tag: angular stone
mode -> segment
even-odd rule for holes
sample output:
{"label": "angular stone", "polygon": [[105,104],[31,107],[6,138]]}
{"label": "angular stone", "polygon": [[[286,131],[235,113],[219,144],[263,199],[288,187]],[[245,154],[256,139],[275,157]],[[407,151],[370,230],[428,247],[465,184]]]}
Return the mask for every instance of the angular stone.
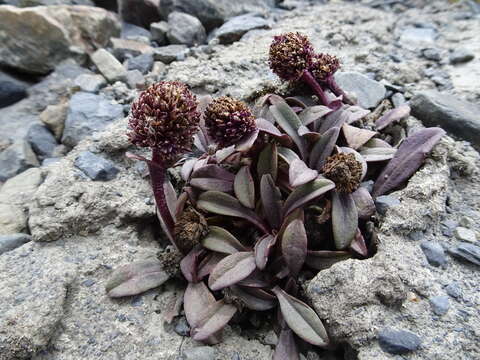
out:
{"label": "angular stone", "polygon": [[74,165],[84,173],[91,179],[101,181],[106,181],[114,179],[119,171],[112,162],[88,151],[84,151],[75,160]]}
{"label": "angular stone", "polygon": [[27,234],[21,233],[15,233],[17,234],[4,235],[0,235],[0,255],[7,252],[15,249],[31,241],[31,236]]}
{"label": "angular stone", "polygon": [[396,198],[392,196],[388,195],[384,195],[380,196],[375,199],[375,203],[377,210],[381,215],[385,215],[390,208],[396,206],[400,205],[400,201]]}
{"label": "angular stone", "polygon": [[127,71],[127,80],[126,78],[127,83],[131,89],[140,89],[145,87],[145,79],[141,72],[138,70]]}
{"label": "angular stone", "polygon": [[441,60],[442,56],[439,49],[435,48],[426,48],[422,50],[422,54],[426,59],[434,61],[438,61],[437,62]]}
{"label": "angular stone", "polygon": [[459,48],[461,49],[455,49],[451,54],[449,58],[451,64],[459,64],[468,62],[474,59],[475,58],[475,54],[469,50],[463,49]]}
{"label": "angular stone", "polygon": [[431,298],[430,297],[430,302],[432,309],[432,310],[436,315],[441,316],[447,313],[449,309],[450,305],[448,296],[436,296]]}
{"label": "angular stone", "polygon": [[385,97],[386,93],[386,89],[384,85],[374,80],[373,80],[362,74],[357,72],[337,72],[335,75],[335,79],[340,87],[347,92],[352,93],[356,96],[359,105],[367,109],[376,107]]}
{"label": "angular stone", "polygon": [[213,347],[207,346],[200,346],[193,348],[184,350],[183,353],[183,360],[214,360],[215,358],[215,350]]}
{"label": "angular stone", "polygon": [[120,62],[110,53],[104,49],[100,49],[91,55],[91,59],[102,75],[110,82],[120,81],[125,80],[126,74],[126,70]]}
{"label": "angular stone", "polygon": [[76,86],[82,91],[87,92],[98,93],[99,90],[107,84],[106,80],[102,75],[98,74],[82,74],[75,79],[74,84]]}
{"label": "angular stone", "polygon": [[60,140],[62,136],[64,128],[65,120],[67,116],[68,108],[68,102],[63,102],[61,103],[47,106],[43,112],[39,116],[40,120],[52,131],[56,139]]}
{"label": "angular stone", "polygon": [[7,235],[16,233],[20,233],[25,231],[27,227],[27,218],[25,213],[22,208],[16,205],[6,204],[0,203],[0,235]]}
{"label": "angular stone", "polygon": [[408,48],[418,48],[431,45],[435,42],[437,35],[437,31],[431,28],[409,27],[404,29],[400,36],[399,40],[402,45]]}
{"label": "angular stone", "polygon": [[31,199],[40,185],[43,181],[43,176],[42,171],[38,168],[31,168],[7,180],[0,189],[0,203],[15,205],[28,206]]}
{"label": "angular stone", "polygon": [[200,45],[206,41],[206,32],[201,22],[194,16],[181,12],[174,11],[168,15],[168,28],[167,37],[171,44],[184,44],[188,46]]}
{"label": "angular stone", "polygon": [[161,18],[159,11],[160,11],[160,0],[118,0],[118,7],[119,13],[123,21],[146,28],[153,22],[159,21]]}
{"label": "angular stone", "polygon": [[46,128],[46,126],[40,123],[36,123],[31,125],[28,131],[27,136],[27,140],[30,144],[37,157],[40,161],[44,159],[52,156],[54,152],[57,145],[58,145],[56,140],[52,133]]}
{"label": "angular stone", "polygon": [[458,283],[454,281],[446,286],[445,289],[448,295],[456,299],[461,299],[462,297],[462,290]]}
{"label": "angular stone", "polygon": [[161,47],[154,49],[154,59],[162,62],[166,64],[169,64],[174,61],[179,60],[185,57],[188,50],[187,45],[170,45]]}
{"label": "angular stone", "polygon": [[152,69],[154,61],[153,57],[153,53],[147,53],[128,59],[127,62],[127,70],[137,70],[141,72],[142,74],[146,74]]}
{"label": "angular stone", "polygon": [[26,84],[0,71],[0,108],[10,105],[22,99],[27,96],[27,88]]}
{"label": "angular stone", "polygon": [[432,90],[428,90],[417,93],[410,101],[412,115],[419,119],[427,126],[440,126],[449,132],[472,143],[475,147],[480,148],[480,120],[478,116],[480,112],[480,107],[474,104],[458,99],[458,96],[452,94],[442,93]]}
{"label": "angular stone", "polygon": [[422,250],[426,257],[430,265],[435,266],[444,266],[447,262],[447,258],[445,252],[443,248],[440,244],[428,241],[423,241],[420,245]]}
{"label": "angular stone", "polygon": [[420,347],[421,343],[421,338],[417,335],[409,331],[403,330],[399,330],[388,328],[384,328],[379,333],[379,343],[381,348],[386,352],[393,354],[404,354],[416,350]]}
{"label": "angular stone", "polygon": [[30,145],[27,141],[16,141],[0,153],[0,181],[4,181],[29,168],[35,166],[39,166],[39,163]]}
{"label": "angular stone", "polygon": [[469,243],[462,243],[455,248],[450,248],[448,251],[451,255],[459,259],[467,261],[476,265],[480,266],[480,247]]}
{"label": "angular stone", "polygon": [[142,27],[126,22],[122,23],[121,37],[125,39],[133,40],[137,40],[137,42],[139,38],[146,38],[151,41],[151,36],[150,32],[146,29]]}
{"label": "angular stone", "polygon": [[477,241],[476,235],[474,231],[470,229],[462,227],[457,227],[454,231],[455,236],[458,240],[467,242],[474,243]]}
{"label": "angular stone", "polygon": [[239,40],[246,33],[251,30],[258,29],[266,29],[270,28],[269,22],[263,18],[250,14],[245,14],[247,15],[242,15],[232,18],[225,23],[218,29],[215,32],[215,37],[218,38],[221,44],[229,44]]}
{"label": "angular stone", "polygon": [[151,53],[153,52],[153,48],[148,44],[143,43],[138,41],[118,38],[112,38],[111,41],[113,48],[113,53],[119,61],[123,61],[129,58],[138,56],[142,54]]}
{"label": "angular stone", "polygon": [[161,22],[156,22],[151,24],[150,27],[150,31],[152,40],[156,42],[159,45],[166,45],[167,39],[167,34],[169,27],[167,22],[165,21],[159,21]]}
{"label": "angular stone", "polygon": [[68,146],[73,147],[82,139],[87,136],[92,134],[96,131],[102,130],[108,125],[115,120],[123,117],[123,107],[119,104],[113,104],[102,96],[83,92],[78,92],[71,97],[69,104],[69,108],[62,139],[62,143]]}

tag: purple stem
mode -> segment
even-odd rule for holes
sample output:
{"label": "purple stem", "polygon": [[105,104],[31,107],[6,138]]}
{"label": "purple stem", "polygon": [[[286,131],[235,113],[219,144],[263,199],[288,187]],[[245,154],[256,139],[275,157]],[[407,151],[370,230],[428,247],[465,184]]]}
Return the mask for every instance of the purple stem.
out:
{"label": "purple stem", "polygon": [[334,108],[330,106],[330,103],[326,95],[323,90],[309,70],[304,70],[304,71],[301,77],[302,80],[309,85],[316,95],[318,96],[321,103],[333,109]]}
{"label": "purple stem", "polygon": [[338,85],[335,80],[333,74],[326,78],[325,83],[336,96],[343,96],[343,102],[344,102],[350,105],[355,105],[355,104]]}

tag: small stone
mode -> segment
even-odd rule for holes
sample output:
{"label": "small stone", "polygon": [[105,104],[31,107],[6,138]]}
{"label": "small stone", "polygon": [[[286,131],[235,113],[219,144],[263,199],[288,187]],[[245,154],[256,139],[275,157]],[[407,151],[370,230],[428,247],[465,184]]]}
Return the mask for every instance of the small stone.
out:
{"label": "small stone", "polygon": [[68,108],[68,102],[63,102],[61,103],[47,106],[43,112],[39,116],[40,120],[52,131],[54,135],[56,140],[60,140],[62,136],[64,128],[65,120],[67,116]]}
{"label": "small stone", "polygon": [[391,100],[395,108],[396,108],[406,103],[406,100],[403,94],[401,93],[394,93],[391,98]]}
{"label": "small stone", "polygon": [[133,58],[127,60],[127,69],[130,70],[137,70],[144,74],[148,73],[152,68],[154,62],[153,55],[152,53],[146,53]]}
{"label": "small stone", "polygon": [[95,281],[91,279],[88,279],[84,281],[83,280],[82,285],[83,285],[87,287],[90,287],[94,285],[95,283]]}
{"label": "small stone", "polygon": [[455,236],[458,240],[467,242],[474,243],[477,241],[475,232],[472,230],[467,228],[461,227],[457,227],[454,231]]}
{"label": "small stone", "polygon": [[386,352],[393,354],[404,354],[418,349],[421,344],[421,340],[419,336],[409,331],[403,330],[399,330],[388,328],[384,328],[379,333],[379,343],[381,348]]}
{"label": "small stone", "polygon": [[153,53],[153,48],[148,44],[142,42],[131,40],[116,38],[112,38],[111,41],[113,48],[113,53],[119,61],[123,61],[129,58],[138,56],[142,54],[149,53]]}
{"label": "small stone", "polygon": [[275,346],[278,342],[278,337],[276,333],[272,330],[271,330],[265,335],[263,343],[266,345]]}
{"label": "small stone", "polygon": [[229,44],[239,40],[246,33],[251,30],[256,29],[266,29],[271,27],[268,21],[260,17],[251,14],[247,14],[234,17],[229,20],[220,27],[215,33],[215,37],[218,38],[221,44]]}
{"label": "small stone", "polygon": [[462,296],[462,291],[458,283],[454,281],[446,286],[445,289],[448,295],[456,299],[460,299]]}
{"label": "small stone", "polygon": [[167,22],[166,21],[162,21],[160,22],[156,22],[151,24],[150,27],[150,31],[152,40],[156,42],[159,46],[164,45],[166,45],[167,41],[167,38],[166,38],[169,27]]}
{"label": "small stone", "polygon": [[75,160],[74,165],[87,175],[90,179],[94,180],[106,181],[115,178],[120,169],[116,168],[112,162],[108,160],[94,154],[88,151],[83,151]]}
{"label": "small stone", "polygon": [[0,203],[0,235],[8,235],[17,233],[21,233],[25,231],[27,227],[27,218],[24,212],[20,206],[13,205],[9,204],[4,204]]}
{"label": "small stone", "polygon": [[26,88],[27,90],[26,84],[0,71],[0,108],[5,107],[19,101],[27,96]]}
{"label": "small stone", "polygon": [[389,208],[400,205],[400,201],[396,198],[392,196],[388,195],[383,195],[381,196],[380,196],[375,199],[375,203],[377,210],[381,215],[385,215]]}
{"label": "small stone", "polygon": [[146,38],[149,40],[151,39],[151,35],[149,31],[146,29],[142,27],[132,24],[124,22],[123,21],[122,26],[121,37],[125,39],[132,40],[136,40],[140,38]]}
{"label": "small stone", "polygon": [[31,125],[28,131],[27,136],[27,141],[31,144],[32,150],[36,153],[39,160],[46,158],[51,157],[57,145],[58,145],[56,140],[52,133],[46,128],[46,126],[40,123],[36,123]]}
{"label": "small stone", "polygon": [[0,181],[4,181],[14,176],[31,167],[39,166],[39,163],[30,145],[27,141],[16,141],[0,153]]}
{"label": "small stone", "polygon": [[442,231],[443,235],[450,237],[452,237],[454,232],[454,231],[458,225],[459,224],[455,221],[451,219],[447,219],[443,221],[442,222]]}
{"label": "small stone", "polygon": [[385,98],[386,92],[385,86],[379,82],[375,81],[360,73],[356,72],[337,72],[335,75],[335,79],[340,87],[346,92],[353,93],[358,100],[359,105],[367,109],[374,108]]}
{"label": "small stone", "polygon": [[190,327],[185,317],[180,317],[177,321],[175,325],[174,330],[177,334],[182,336],[187,337],[190,335]]}
{"label": "small stone", "polygon": [[446,296],[436,296],[431,298],[430,297],[430,302],[432,309],[432,310],[436,315],[441,316],[447,313],[449,309],[450,305],[449,302],[449,298]]}
{"label": "small stone", "polygon": [[17,234],[1,235],[0,236],[0,255],[4,253],[15,249],[21,246],[30,241],[31,241],[31,236],[27,234],[21,233],[15,233]]}
{"label": "small stone", "polygon": [[127,80],[126,78],[127,83],[131,89],[144,88],[145,86],[145,79],[141,72],[138,70],[127,71]]}
{"label": "small stone", "polygon": [[99,90],[107,84],[106,80],[102,75],[98,74],[80,74],[74,81],[74,85],[78,87],[82,91],[94,93],[98,93]]}
{"label": "small stone", "polygon": [[450,63],[456,65],[454,64],[459,64],[468,62],[474,59],[475,55],[474,53],[469,50],[463,49],[455,49],[450,56]]}
{"label": "small stone", "polygon": [[199,346],[201,347],[190,348],[192,349],[187,349],[183,351],[183,359],[186,360],[214,360],[215,358],[215,350],[213,347],[205,346]]}
{"label": "small stone", "polygon": [[411,27],[404,29],[400,36],[399,40],[402,45],[408,48],[413,49],[421,47],[423,45],[430,45],[434,43],[436,39],[437,35],[437,30],[430,28],[426,28]]}
{"label": "small stone", "polygon": [[475,226],[475,223],[470,217],[466,216],[462,216],[459,221],[459,225],[461,225],[463,227],[469,228]]}
{"label": "small stone", "polygon": [[420,245],[422,250],[426,257],[430,265],[438,267],[447,264],[447,258],[445,252],[443,248],[440,244],[428,241],[423,241]]}
{"label": "small stone", "polygon": [[436,48],[426,48],[422,50],[422,54],[426,59],[434,61],[440,61],[442,57],[441,56],[440,50]]}
{"label": "small stone", "polygon": [[126,74],[126,70],[120,62],[111,54],[107,50],[103,49],[99,49],[91,55],[91,59],[100,72],[108,81],[112,83],[116,81],[120,81],[125,80]]}
{"label": "small stone", "polygon": [[3,203],[13,205],[22,205],[29,204],[33,196],[42,182],[43,182],[43,176],[42,172],[39,168],[35,167],[34,168],[30,168],[7,180],[0,189],[0,203]]}
{"label": "small stone", "polygon": [[476,265],[480,266],[480,247],[469,243],[464,242],[459,245],[455,248],[450,248],[448,251],[451,255],[459,259],[467,261]]}
{"label": "small stone", "polygon": [[188,50],[187,45],[169,45],[161,47],[154,49],[154,59],[162,62],[166,64],[169,64],[174,61],[184,58]]}
{"label": "small stone", "polygon": [[158,76],[164,74],[166,70],[166,66],[163,62],[159,61],[155,61],[152,68],[152,72],[153,74]]}
{"label": "small stone", "polygon": [[168,15],[168,28],[167,37],[171,44],[184,44],[188,46],[200,45],[206,41],[206,31],[202,24],[196,17],[182,12],[174,11]]}

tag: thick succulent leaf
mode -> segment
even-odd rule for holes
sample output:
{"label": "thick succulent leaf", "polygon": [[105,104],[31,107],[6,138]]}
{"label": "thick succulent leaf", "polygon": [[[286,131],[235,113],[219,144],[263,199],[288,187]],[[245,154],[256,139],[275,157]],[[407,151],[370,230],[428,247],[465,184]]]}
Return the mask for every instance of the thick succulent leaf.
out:
{"label": "thick succulent leaf", "polygon": [[184,181],[188,181],[193,170],[193,168],[195,164],[197,161],[197,159],[187,159],[183,164],[180,171],[181,176]]}
{"label": "thick succulent leaf", "polygon": [[335,246],[338,250],[342,250],[348,247],[353,240],[358,226],[358,212],[352,195],[348,193],[341,193],[333,190],[332,195],[332,224]]}
{"label": "thick succulent leaf", "polygon": [[358,228],[353,241],[350,246],[350,249],[360,255],[364,257],[368,257],[368,249],[366,245],[365,240],[360,230]]}
{"label": "thick succulent leaf", "polygon": [[273,355],[272,360],[300,360],[299,354],[292,331],[289,329],[282,329]]}
{"label": "thick succulent leaf", "polygon": [[326,347],[329,343],[328,335],[322,323],[317,314],[309,306],[297,299],[289,295],[277,286],[272,290],[279,301],[281,312],[285,321],[288,325],[300,338],[313,345]]}
{"label": "thick succulent leaf", "polygon": [[317,132],[311,130],[307,127],[302,125],[298,130],[298,134],[306,139],[309,143],[317,141],[319,139],[321,135]]}
{"label": "thick succulent leaf", "polygon": [[213,164],[209,164],[201,167],[201,168],[194,170],[191,176],[193,180],[193,178],[213,178],[231,182],[233,183],[235,175],[231,173],[223,168],[217,165]]}
{"label": "thick succulent leaf", "polygon": [[302,112],[298,114],[298,116],[304,126],[307,126],[325,116],[329,114],[333,111],[332,109],[326,106],[322,105],[315,105],[317,106],[313,106],[305,108]]}
{"label": "thick succulent leaf", "polygon": [[259,133],[259,129],[256,129],[250,133],[246,135],[241,139],[239,141],[235,146],[235,151],[245,152],[249,150],[251,148],[258,137]]}
{"label": "thick succulent leaf", "polygon": [[215,158],[217,162],[217,163],[221,163],[231,155],[236,152],[235,146],[233,145],[231,145],[231,146],[217,150],[215,154]]}
{"label": "thick succulent leaf", "polygon": [[209,160],[209,159],[207,156],[206,158],[200,159],[198,159],[194,165],[193,169],[193,173],[194,172],[207,165]]}
{"label": "thick succulent leaf", "polygon": [[197,268],[200,258],[205,254],[205,250],[199,245],[197,245],[181,260],[180,264],[180,268],[184,277],[188,282],[192,282],[194,283],[198,282]]}
{"label": "thick succulent leaf", "polygon": [[308,251],[305,263],[310,267],[317,270],[322,270],[326,269],[330,267],[334,264],[341,261],[348,259],[352,257],[351,253],[344,251]]}
{"label": "thick succulent leaf", "polygon": [[189,182],[192,186],[201,190],[208,191],[208,190],[226,192],[233,192],[233,183],[225,180],[213,178],[194,178]]}
{"label": "thick succulent leaf", "polygon": [[236,252],[248,251],[240,242],[236,237],[226,230],[220,227],[216,226],[209,226],[209,232],[206,237],[201,240],[202,245],[206,248],[210,250],[222,253],[228,254],[232,254]]}
{"label": "thick succulent leaf", "polygon": [[351,194],[354,200],[355,204],[357,208],[359,218],[364,220],[368,219],[375,213],[376,209],[375,204],[371,195],[368,190],[364,187],[359,187],[356,191]]}
{"label": "thick succulent leaf", "polygon": [[297,276],[304,263],[307,253],[307,237],[304,224],[301,220],[295,219],[286,228],[283,234],[281,243],[282,249],[282,254],[286,264],[288,267],[292,275]]}
{"label": "thick succulent leaf", "polygon": [[197,207],[201,209],[215,214],[236,217],[245,219],[253,223],[260,229],[268,234],[268,230],[256,213],[249,209],[242,206],[238,200],[232,196],[222,192],[214,191],[208,191],[201,194],[197,202]]}
{"label": "thick succulent leaf", "polygon": [[408,104],[404,104],[387,112],[375,122],[375,127],[376,125],[377,130],[381,130],[385,128],[390,124],[394,122],[398,121],[409,116],[411,108]]}
{"label": "thick succulent leaf", "polygon": [[379,176],[374,186],[373,195],[374,198],[395,189],[408,179],[423,163],[427,155],[446,132],[440,128],[427,128],[421,130],[406,138],[400,146],[393,159],[388,163]]}
{"label": "thick succulent leaf", "polygon": [[191,335],[194,340],[199,341],[203,341],[207,339],[216,333],[224,327],[230,320],[233,317],[237,310],[235,306],[229,304],[225,304],[223,300],[221,300],[211,305],[205,310],[206,314],[204,318],[200,320],[199,324],[195,327],[191,329]]}
{"label": "thick succulent leaf", "polygon": [[184,294],[184,309],[186,318],[191,328],[197,327],[204,318],[208,315],[207,310],[209,307],[216,303],[215,298],[203,281],[195,284],[193,283],[189,283]]}
{"label": "thick succulent leaf", "polygon": [[257,173],[259,178],[261,179],[263,175],[268,174],[272,176],[273,180],[277,180],[278,166],[278,157],[277,148],[274,143],[268,143],[262,151],[259,156],[257,164]]}
{"label": "thick succulent leaf", "polygon": [[299,159],[294,161],[290,164],[289,171],[289,182],[292,187],[296,187],[307,183],[317,178],[318,172],[309,168],[302,160]]}
{"label": "thick succulent leaf", "polygon": [[298,129],[303,124],[297,115],[290,107],[287,103],[283,102],[278,102],[277,104],[270,106],[270,110],[279,126],[286,132],[297,146],[302,157],[304,160],[307,156],[307,145],[306,140],[301,137],[298,133]]}
{"label": "thick succulent leaf", "polygon": [[177,203],[177,195],[175,190],[173,186],[170,181],[166,179],[163,185],[164,187],[165,196],[167,204],[167,206],[173,219],[175,220],[176,207]]}
{"label": "thick succulent leaf", "polygon": [[347,123],[350,124],[355,122],[363,118],[371,112],[371,111],[358,106],[350,106],[345,108],[345,110],[348,114],[348,118]]}
{"label": "thick succulent leaf", "polygon": [[286,146],[291,144],[292,142],[290,138],[287,134],[282,133],[274,124],[267,120],[265,119],[259,118],[257,119],[256,120],[256,124],[259,131],[264,132],[278,139],[280,142],[285,144]]}
{"label": "thick succulent leaf", "polygon": [[249,208],[254,209],[255,207],[255,186],[253,178],[250,171],[249,166],[245,166],[240,169],[235,177],[234,184],[234,192],[237,198],[242,205]]}
{"label": "thick succulent leaf", "polygon": [[290,163],[297,159],[300,159],[298,155],[292,150],[288,148],[284,147],[278,147],[277,152],[278,150],[278,156],[282,159],[288,164],[292,164]]}
{"label": "thick succulent leaf", "polygon": [[174,294],[174,297],[170,300],[168,302],[165,307],[165,309],[162,313],[162,317],[166,323],[171,324],[174,318],[180,315],[184,302],[184,291],[180,290]]}
{"label": "thick succulent leaf", "polygon": [[253,114],[255,118],[263,118],[269,110],[268,109],[269,105],[269,100],[270,94],[266,94],[257,99],[257,100],[252,108],[252,114]]}
{"label": "thick succulent leaf", "polygon": [[364,159],[368,162],[384,161],[389,160],[393,158],[397,150],[395,148],[379,147],[377,148],[366,148],[361,150],[360,153]]}
{"label": "thick succulent leaf", "polygon": [[198,265],[197,273],[197,277],[199,281],[210,274],[213,269],[226,255],[227,254],[215,252],[210,252],[212,253],[207,254],[203,259]]}
{"label": "thick succulent leaf", "polygon": [[296,209],[304,205],[310,201],[324,194],[334,188],[335,184],[331,181],[327,179],[320,178],[313,181],[298,187],[289,195],[285,202],[284,207],[284,216],[289,214]]}
{"label": "thick succulent leaf", "polygon": [[268,275],[267,273],[258,270],[254,270],[249,276],[237,283],[237,285],[244,286],[242,287],[261,288],[265,288],[271,286],[271,279]]}
{"label": "thick succulent leaf", "polygon": [[334,148],[339,135],[340,128],[336,127],[333,127],[328,130],[317,140],[312,149],[310,156],[309,163],[309,167],[316,170],[320,171],[323,167],[327,159],[331,154]]}
{"label": "thick succulent leaf", "polygon": [[367,163],[363,156],[358,152],[355,150],[348,147],[341,147],[337,148],[339,152],[346,153],[353,153],[357,161],[361,163],[362,167],[362,173],[361,180],[363,180],[366,175],[368,168]]}
{"label": "thick succulent leaf", "polygon": [[232,285],[246,278],[254,271],[256,267],[254,255],[252,252],[238,252],[223,258],[211,272],[208,283],[210,289],[216,291]]}
{"label": "thick succulent leaf", "polygon": [[392,148],[392,146],[390,144],[383,140],[378,138],[372,138],[363,146],[362,150],[366,148],[380,148],[378,147]]}
{"label": "thick succulent leaf", "polygon": [[263,207],[265,215],[269,223],[272,228],[277,229],[281,226],[282,220],[282,205],[281,194],[280,190],[276,187],[271,175],[266,173],[261,179],[260,190],[262,202]]}
{"label": "thick succulent leaf", "polygon": [[157,259],[149,259],[122,266],[113,271],[105,287],[108,296],[114,298],[119,297],[136,295],[159,286],[169,279],[170,275],[164,271],[162,263]]}
{"label": "thick succulent leaf", "polygon": [[360,148],[363,145],[368,142],[371,138],[377,134],[376,132],[371,130],[363,129],[353,126],[347,124],[343,124],[342,129],[343,133],[349,147],[356,149]]}
{"label": "thick succulent leaf", "polygon": [[303,109],[307,108],[307,106],[304,99],[303,99],[299,97],[292,96],[290,97],[286,97],[284,101],[292,107],[295,107]]}
{"label": "thick succulent leaf", "polygon": [[268,261],[268,258],[272,249],[276,242],[277,238],[271,234],[267,234],[259,239],[256,243],[254,248],[255,260],[257,268],[261,270],[264,270]]}
{"label": "thick succulent leaf", "polygon": [[342,127],[344,123],[346,123],[349,118],[349,113],[346,111],[342,109],[338,109],[325,117],[321,123],[319,128],[318,131],[320,134],[323,134],[330,129],[334,127],[342,128],[340,127]]}
{"label": "thick succulent leaf", "polygon": [[[252,294],[255,294],[245,290],[249,288],[243,288],[239,286],[234,285],[230,287],[233,294],[242,300],[246,307],[252,310],[259,311],[265,311],[273,308],[276,306],[275,297],[273,295],[271,299],[260,298]],[[263,291],[259,289],[255,289],[253,290]]]}

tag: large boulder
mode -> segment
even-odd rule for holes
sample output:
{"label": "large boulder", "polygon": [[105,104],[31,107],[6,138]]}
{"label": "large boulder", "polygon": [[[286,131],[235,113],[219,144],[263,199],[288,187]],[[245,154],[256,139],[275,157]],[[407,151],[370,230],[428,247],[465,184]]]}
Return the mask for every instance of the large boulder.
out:
{"label": "large boulder", "polygon": [[85,6],[54,6],[26,8],[22,9],[2,4],[0,8],[0,64],[25,72],[37,74],[44,74],[50,71],[63,60],[70,57],[74,57],[78,59],[85,59],[85,54],[90,53],[98,47],[106,46],[110,37],[120,35],[120,25],[115,15],[103,9]]}

